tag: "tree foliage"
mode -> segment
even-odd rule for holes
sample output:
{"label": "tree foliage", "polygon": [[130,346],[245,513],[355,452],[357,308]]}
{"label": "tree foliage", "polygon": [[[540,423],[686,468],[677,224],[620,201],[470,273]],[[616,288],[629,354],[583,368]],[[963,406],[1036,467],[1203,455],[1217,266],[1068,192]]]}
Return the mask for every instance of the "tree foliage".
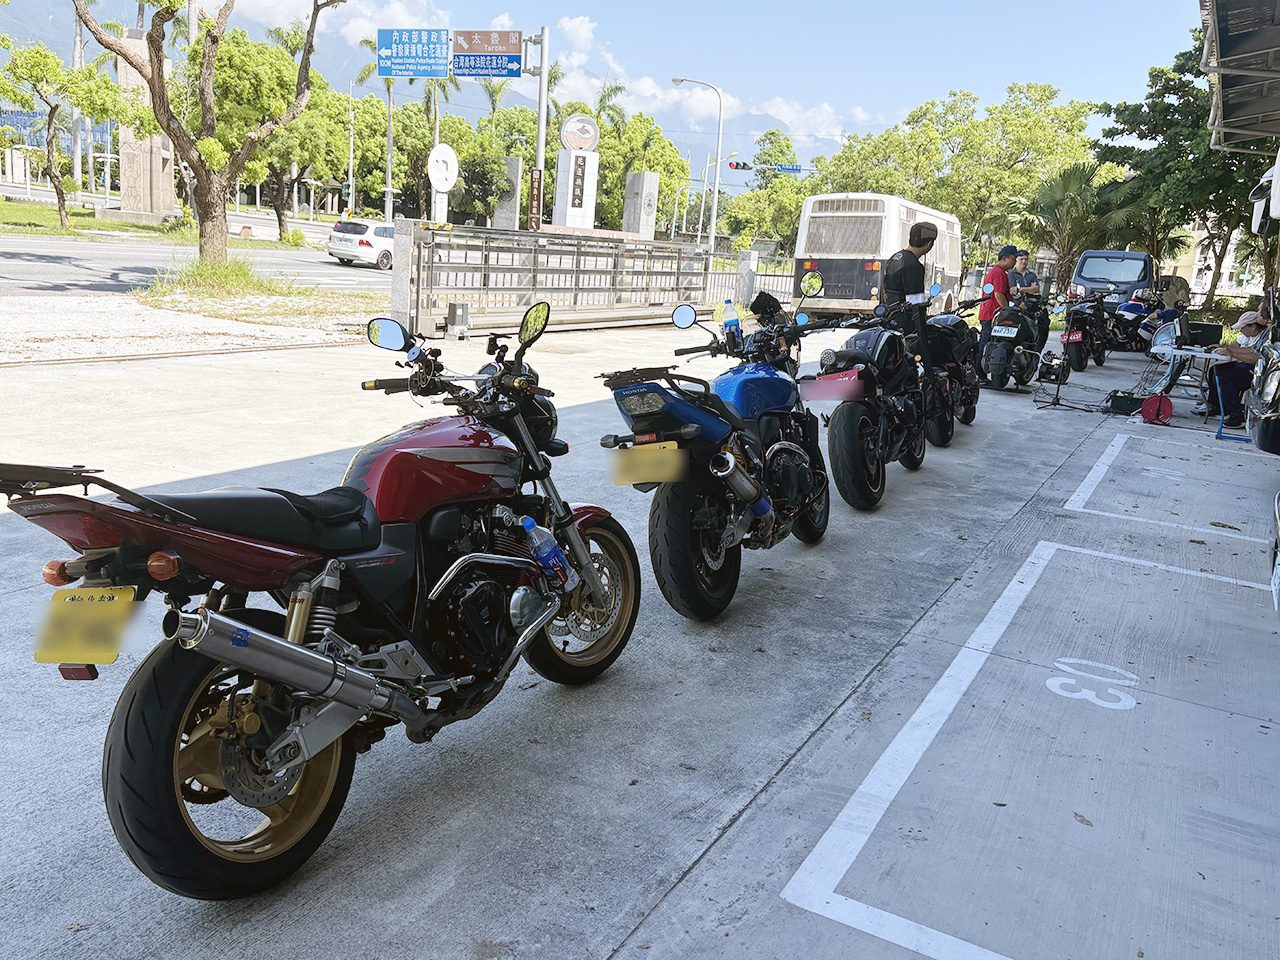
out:
{"label": "tree foliage", "polygon": [[797,158],[795,149],[790,137],[777,129],[770,129],[763,132],[755,141],[756,151],[751,160],[754,169],[753,184],[754,189],[766,189],[777,176],[795,176],[791,174],[780,174],[775,168],[781,164],[797,164]]}
{"label": "tree foliage", "polygon": [[653,118],[639,112],[624,124],[618,137],[602,137],[599,148],[600,160],[596,213],[598,223],[604,229],[621,230],[627,174],[644,170],[659,174],[658,221],[669,223],[677,189],[682,187],[689,177],[688,163]]}

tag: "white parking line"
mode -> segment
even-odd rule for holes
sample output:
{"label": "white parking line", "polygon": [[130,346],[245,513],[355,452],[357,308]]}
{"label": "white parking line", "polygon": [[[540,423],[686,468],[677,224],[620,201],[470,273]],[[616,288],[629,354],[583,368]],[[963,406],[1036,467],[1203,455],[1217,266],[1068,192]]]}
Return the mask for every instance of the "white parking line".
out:
{"label": "white parking line", "polygon": [[[1203,527],[1089,508],[1084,505],[1093,494],[1129,439],[1148,440],[1152,438],[1118,434],[1107,447],[1076,490],[1066,502],[1063,508],[1069,511],[1183,530],[1192,532],[1268,545],[1272,543],[1272,539],[1257,538],[1215,527]],[[1198,446],[1174,441],[1165,441],[1160,442],[1176,443],[1181,446]]]}
{"label": "white parking line", "polygon": [[781,896],[794,905],[935,960],[1010,960],[1005,956],[921,924],[834,892],[942,727],[963,698],[1054,554],[1063,551],[1271,592],[1271,585],[1239,580],[1100,551],[1040,541],[944,673],[868,773],[866,777],[783,890]]}

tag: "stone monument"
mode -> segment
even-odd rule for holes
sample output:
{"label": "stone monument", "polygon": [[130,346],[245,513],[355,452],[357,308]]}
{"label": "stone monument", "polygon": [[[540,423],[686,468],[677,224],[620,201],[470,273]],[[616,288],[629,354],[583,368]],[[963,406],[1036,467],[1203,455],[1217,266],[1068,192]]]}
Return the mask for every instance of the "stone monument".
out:
{"label": "stone monument", "polygon": [[492,219],[492,226],[497,229],[516,230],[520,228],[520,203],[522,164],[522,157],[505,157],[506,181],[500,194],[500,199]]}
{"label": "stone monument", "polygon": [[567,119],[560,130],[562,147],[557,157],[556,195],[552,219],[554,225],[591,229],[595,223],[595,206],[598,178],[599,156],[596,150],[599,140],[599,127],[594,118],[584,114],[576,114]]}
{"label": "stone monument", "polygon": [[[121,191],[121,205],[119,210],[103,209],[97,214],[105,219],[158,225],[167,218],[179,215],[175,190],[174,152],[168,138],[161,136],[137,137],[126,125],[119,125],[119,172]],[[118,62],[119,84],[125,90],[141,89],[143,97],[150,98],[144,79],[121,58]],[[122,40],[143,60],[149,57],[143,32],[131,28]]]}
{"label": "stone monument", "polygon": [[622,226],[624,232],[636,234],[643,240],[651,241],[655,238],[657,208],[659,188],[659,175],[655,172],[630,172],[627,177],[624,195],[624,204]]}

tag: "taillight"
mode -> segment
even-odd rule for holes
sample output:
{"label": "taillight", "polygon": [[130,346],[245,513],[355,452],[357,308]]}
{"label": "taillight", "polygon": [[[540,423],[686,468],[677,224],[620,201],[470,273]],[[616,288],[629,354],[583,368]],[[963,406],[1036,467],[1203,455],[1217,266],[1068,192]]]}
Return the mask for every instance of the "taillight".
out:
{"label": "taillight", "polygon": [[57,536],[79,550],[118,547],[123,541],[122,532],[110,524],[90,514],[76,511],[35,514],[26,518]]}
{"label": "taillight", "polygon": [[362,247],[372,248],[373,244],[369,240],[365,239],[360,239],[358,245]]}
{"label": "taillight", "polygon": [[155,581],[167,581],[177,576],[181,570],[181,562],[177,555],[168,551],[155,551],[147,558],[146,568],[148,573]]}
{"label": "taillight", "polygon": [[75,578],[71,577],[68,572],[65,561],[53,560],[47,562],[43,567],[42,573],[44,581],[49,585],[57,587],[64,586],[73,582]]}

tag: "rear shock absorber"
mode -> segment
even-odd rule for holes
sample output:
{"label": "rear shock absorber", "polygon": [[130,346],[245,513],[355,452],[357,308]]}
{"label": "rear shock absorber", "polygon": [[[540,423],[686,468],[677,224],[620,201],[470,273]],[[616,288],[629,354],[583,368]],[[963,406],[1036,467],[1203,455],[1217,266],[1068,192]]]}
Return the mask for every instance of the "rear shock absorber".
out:
{"label": "rear shock absorber", "polygon": [[308,642],[318,642],[324,639],[326,631],[336,628],[338,593],[340,586],[340,572],[343,566],[340,561],[330,560],[323,573],[312,582],[313,595],[310,612],[307,622],[306,635]]}

